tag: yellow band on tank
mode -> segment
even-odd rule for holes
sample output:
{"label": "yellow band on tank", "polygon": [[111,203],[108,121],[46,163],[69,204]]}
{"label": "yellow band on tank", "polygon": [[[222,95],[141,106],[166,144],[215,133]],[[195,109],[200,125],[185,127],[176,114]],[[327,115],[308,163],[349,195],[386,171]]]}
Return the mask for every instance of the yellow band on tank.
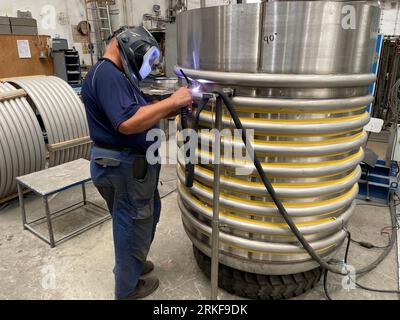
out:
{"label": "yellow band on tank", "polygon": [[[283,253],[275,252],[262,251],[258,251],[251,249],[244,248],[226,241],[222,240],[219,242],[229,247],[242,251],[258,254],[266,254],[276,256],[291,256],[298,255],[307,254],[307,252],[300,252],[296,253],[292,252]],[[337,244],[332,244],[327,247],[319,249],[314,249],[314,251],[320,254],[322,254],[327,251],[337,246]],[[209,238],[210,234],[202,230],[197,230],[202,233]]]}
{"label": "yellow band on tank", "polygon": [[[358,186],[355,183],[352,188],[345,193],[335,198],[325,200],[309,202],[297,202],[299,203],[291,202],[281,202],[286,207],[295,208],[314,207],[326,205],[337,202],[349,197],[353,193],[354,193]],[[221,191],[221,198],[225,198],[229,200],[235,201],[256,206],[267,207],[276,207],[274,202],[266,201],[252,200],[248,200],[235,196],[226,194]],[[212,194],[212,190],[194,181],[194,185],[200,189],[201,189],[207,193]],[[179,180],[179,187],[184,188],[181,182]]]}
{"label": "yellow band on tank", "polygon": [[[361,127],[358,129],[353,129],[345,131],[338,132],[332,133],[326,133],[304,134],[280,134],[264,132],[256,132],[256,136],[261,136],[282,137],[323,137],[338,136],[346,134],[353,132],[359,131],[363,128]],[[200,129],[204,128],[211,129],[212,129],[212,125],[208,122],[201,121],[198,123],[202,125]],[[180,116],[175,117],[175,121],[177,124],[180,123]]]}
{"label": "yellow band on tank", "polygon": [[[222,240],[220,242],[228,246],[238,250],[259,254],[266,254],[276,256],[291,256],[296,255],[307,254],[307,252],[301,253],[302,252],[296,253],[289,252],[287,253],[270,252],[264,251],[258,251],[251,249],[244,248],[227,242]],[[336,244],[333,244],[325,248],[319,249],[314,249],[315,252],[322,254],[327,251],[337,246]]]}
{"label": "yellow band on tank", "polygon": [[366,106],[347,109],[343,109],[321,110],[316,110],[318,109],[313,110],[291,109],[282,109],[278,108],[274,109],[262,108],[245,108],[238,106],[235,111],[246,113],[272,114],[334,114],[347,113],[357,111],[364,110],[367,108]]}
{"label": "yellow band on tank", "polygon": [[[225,208],[224,212],[229,212],[236,215],[247,216],[253,216],[261,218],[268,218],[275,219],[278,217],[275,215],[270,214],[248,213],[239,211],[237,212],[229,208]],[[320,213],[306,216],[306,218],[314,218],[327,216],[335,214],[342,210],[344,208],[340,208],[324,213]],[[191,199],[198,199],[202,202],[211,206],[212,206],[212,200],[208,200],[208,199],[200,195],[196,195],[190,194]],[[183,185],[179,181],[179,189],[182,190],[186,190]],[[292,218],[304,218],[304,216],[300,216],[292,215]]]}
{"label": "yellow band on tank", "polygon": [[[272,184],[274,188],[283,188],[281,187],[296,188],[319,187],[328,186],[334,184],[340,184],[352,179],[355,175],[358,169],[354,169],[350,174],[345,177],[338,179],[334,180],[324,181],[305,183],[295,183],[297,182],[289,183],[274,183]],[[251,187],[260,187],[260,188],[264,186],[264,184],[257,182],[251,182],[239,179],[232,177],[221,175],[221,179],[234,182],[238,184],[245,185]],[[203,172],[205,174],[212,177],[212,171],[208,170],[196,165],[195,167],[197,171]],[[184,175],[181,164],[178,170]]]}
{"label": "yellow band on tank", "polygon": [[[342,122],[350,120],[355,120],[364,118],[369,116],[369,112],[365,112],[359,115],[348,116],[336,118],[332,118],[310,119],[300,119],[294,120],[290,119],[272,119],[262,118],[264,119],[256,118],[240,117],[240,121],[244,122],[249,121],[247,122],[268,123],[276,123],[293,124],[297,124],[301,123],[306,124],[314,124]],[[223,116],[223,121],[229,122],[233,121],[229,116]],[[215,114],[209,111],[204,111],[201,113],[210,116]]]}
{"label": "yellow band on tank", "polygon": [[[297,145],[306,146],[315,146],[335,144],[344,142],[348,142],[360,139],[367,134],[363,130],[357,134],[345,137],[331,139],[327,140],[319,141],[263,141],[258,139],[254,139],[254,142],[259,145],[270,146],[282,145],[289,146],[299,146]],[[228,142],[239,143],[244,143],[239,139],[229,139]],[[212,133],[200,132],[202,136],[212,137]],[[221,136],[223,142],[225,136]]]}
{"label": "yellow band on tank", "polygon": [[[246,218],[222,211],[218,212],[222,216],[235,220],[262,226],[273,228],[288,228],[288,225],[284,222],[279,222],[275,223],[271,222],[261,221]],[[321,220],[308,221],[298,222],[294,224],[299,227],[312,226],[321,224],[337,220],[335,217],[328,217],[330,218],[319,219]],[[204,205],[203,203],[192,197],[192,202],[202,207],[206,210],[210,212],[212,211],[210,207]],[[183,192],[190,196],[186,189],[183,189]]]}
{"label": "yellow band on tank", "polygon": [[[299,163],[301,162],[295,163],[268,163],[262,162],[261,165],[266,168],[271,167],[315,167],[328,166],[336,164],[342,164],[363,156],[364,153],[362,148],[360,147],[358,152],[346,158],[336,160],[332,160],[315,163]],[[243,165],[252,165],[252,163],[248,161],[238,160],[234,161],[234,159],[221,156],[222,161],[226,160],[231,162],[232,164]],[[196,152],[201,156],[206,156],[207,154],[210,159],[213,159],[213,154],[209,152],[200,151]]]}

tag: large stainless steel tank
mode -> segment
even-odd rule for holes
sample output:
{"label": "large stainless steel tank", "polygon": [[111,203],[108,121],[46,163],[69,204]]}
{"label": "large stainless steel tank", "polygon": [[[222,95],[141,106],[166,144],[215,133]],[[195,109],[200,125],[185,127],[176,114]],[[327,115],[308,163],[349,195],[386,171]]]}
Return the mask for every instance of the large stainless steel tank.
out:
{"label": "large stainless steel tank", "polygon": [[[226,87],[235,88],[234,102],[245,127],[255,130],[255,149],[287,210],[311,244],[325,258],[336,252],[346,237],[345,227],[354,211],[360,173],[359,163],[363,158],[363,149],[367,136],[363,129],[370,119],[365,107],[373,100],[368,88],[375,78],[372,70],[379,20],[379,6],[377,1],[278,1],[204,8],[183,12],[178,17],[178,64],[191,78],[208,80],[205,88]],[[252,163],[223,158],[222,194],[220,198],[221,208],[220,263],[234,269],[260,275],[285,275],[301,273],[318,267],[297,241],[267,194],[256,172],[247,176],[236,176],[234,168],[253,167]],[[178,167],[179,183],[179,203],[186,232],[196,248],[210,257],[213,173],[211,165],[197,165],[195,186],[189,190],[183,184],[182,156]],[[213,128],[213,115],[211,106],[201,117],[202,128]],[[233,128],[231,118],[226,113],[223,120],[225,128]],[[234,144],[241,144],[239,139]]]}

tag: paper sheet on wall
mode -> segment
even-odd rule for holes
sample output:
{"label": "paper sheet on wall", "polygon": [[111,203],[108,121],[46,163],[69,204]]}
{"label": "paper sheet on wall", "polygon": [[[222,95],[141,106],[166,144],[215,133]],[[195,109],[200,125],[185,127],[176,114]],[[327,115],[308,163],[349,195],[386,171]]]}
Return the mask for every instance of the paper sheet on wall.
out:
{"label": "paper sheet on wall", "polygon": [[28,40],[17,40],[17,44],[18,50],[19,58],[31,58],[31,53],[30,49],[29,42]]}

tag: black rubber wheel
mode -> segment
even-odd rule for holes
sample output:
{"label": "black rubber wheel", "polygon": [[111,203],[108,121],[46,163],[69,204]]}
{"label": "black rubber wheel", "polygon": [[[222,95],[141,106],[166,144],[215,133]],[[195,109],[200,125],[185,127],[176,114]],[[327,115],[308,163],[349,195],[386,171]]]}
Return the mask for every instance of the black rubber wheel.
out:
{"label": "black rubber wheel", "polygon": [[[262,275],[241,271],[219,263],[219,287],[232,294],[251,299],[270,300],[279,300],[292,298],[300,295],[315,287],[320,280],[322,275],[322,269],[318,268],[305,272],[295,274],[278,276],[276,275]],[[211,259],[193,245],[194,255],[198,265],[205,275],[210,279],[211,267]]]}

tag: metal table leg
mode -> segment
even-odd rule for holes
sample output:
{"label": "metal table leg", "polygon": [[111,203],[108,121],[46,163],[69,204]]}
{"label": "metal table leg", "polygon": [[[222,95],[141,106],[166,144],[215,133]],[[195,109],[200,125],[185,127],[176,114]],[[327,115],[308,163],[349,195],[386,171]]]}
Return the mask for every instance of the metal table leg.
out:
{"label": "metal table leg", "polygon": [[370,196],[369,183],[369,179],[368,181],[370,173],[368,169],[366,172],[366,201],[370,201]]}
{"label": "metal table leg", "polygon": [[214,174],[213,197],[213,207],[212,230],[212,240],[211,251],[212,255],[211,260],[211,300],[217,300],[218,296],[218,277],[219,255],[219,208],[220,186],[220,179],[221,167],[220,163],[221,159],[220,155],[221,151],[221,135],[220,135],[222,128],[222,101],[220,97],[216,100],[215,123],[215,127],[217,131],[214,141],[215,150],[214,155]]}
{"label": "metal table leg", "polygon": [[27,228],[26,227],[27,222],[25,206],[23,190],[21,185],[17,182],[18,195],[19,197],[19,202],[21,210],[22,219],[23,227],[26,231]]}
{"label": "metal table leg", "polygon": [[86,189],[85,185],[87,184],[83,183],[82,184],[82,189],[83,201],[84,205],[87,205],[87,200]]}
{"label": "metal table leg", "polygon": [[43,197],[43,201],[45,208],[46,216],[48,227],[50,244],[53,249],[55,246],[54,234],[51,219],[51,215],[49,207],[48,198],[49,197],[45,196]]}

